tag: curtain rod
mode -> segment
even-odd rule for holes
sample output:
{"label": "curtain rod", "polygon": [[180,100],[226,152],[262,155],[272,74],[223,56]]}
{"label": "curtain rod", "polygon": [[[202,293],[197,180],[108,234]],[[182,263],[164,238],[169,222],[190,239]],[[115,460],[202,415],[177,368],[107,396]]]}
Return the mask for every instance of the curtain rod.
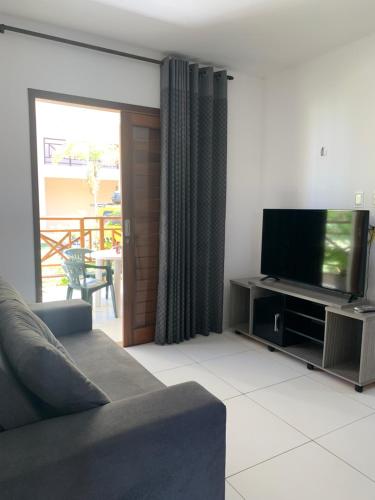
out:
{"label": "curtain rod", "polygon": [[[61,37],[51,35],[29,30],[3,24],[0,24],[0,33],[4,34],[5,31],[9,31],[39,38],[50,40],[57,42],[75,46],[119,56],[128,58],[136,60],[160,65],[162,61],[155,59],[137,55],[104,47],[77,41]],[[235,78],[229,74],[227,77],[228,80],[232,80]]]}

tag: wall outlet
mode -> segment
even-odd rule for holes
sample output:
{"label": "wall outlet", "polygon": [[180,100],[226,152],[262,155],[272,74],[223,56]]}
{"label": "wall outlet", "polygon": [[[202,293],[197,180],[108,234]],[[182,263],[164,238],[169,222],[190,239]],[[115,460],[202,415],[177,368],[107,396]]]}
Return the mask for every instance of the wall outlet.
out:
{"label": "wall outlet", "polygon": [[364,192],[355,192],[355,197],[354,204],[356,208],[363,208],[364,206]]}

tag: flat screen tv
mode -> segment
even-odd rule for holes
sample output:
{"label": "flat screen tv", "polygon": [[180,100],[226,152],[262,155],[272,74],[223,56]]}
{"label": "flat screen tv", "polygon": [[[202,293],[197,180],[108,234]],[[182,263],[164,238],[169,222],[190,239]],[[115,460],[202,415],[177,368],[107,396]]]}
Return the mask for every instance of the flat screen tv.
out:
{"label": "flat screen tv", "polygon": [[276,278],[283,279],[342,292],[357,296],[364,296],[365,288],[369,219],[369,210],[330,210],[264,209],[263,214],[261,273]]}

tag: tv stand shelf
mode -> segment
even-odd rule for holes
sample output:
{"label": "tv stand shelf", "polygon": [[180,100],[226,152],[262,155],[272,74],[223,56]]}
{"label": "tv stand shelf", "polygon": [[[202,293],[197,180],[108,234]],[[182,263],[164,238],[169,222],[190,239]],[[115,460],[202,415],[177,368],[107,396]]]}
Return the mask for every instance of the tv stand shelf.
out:
{"label": "tv stand shelf", "polygon": [[[375,313],[358,314],[354,312],[354,303],[349,304],[344,296],[281,281],[261,280],[257,278],[231,279],[231,306],[230,321],[234,331],[266,345],[272,350],[278,350],[305,362],[310,369],[316,367],[354,384],[357,391],[361,392],[363,387],[375,381]],[[267,324],[267,313],[271,319]],[[269,302],[269,311],[266,310]]]}

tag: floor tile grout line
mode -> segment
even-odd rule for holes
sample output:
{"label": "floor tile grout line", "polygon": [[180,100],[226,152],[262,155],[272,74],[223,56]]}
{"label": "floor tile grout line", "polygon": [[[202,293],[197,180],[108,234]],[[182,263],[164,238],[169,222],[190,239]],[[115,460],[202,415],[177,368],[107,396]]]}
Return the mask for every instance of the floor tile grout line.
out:
{"label": "floor tile grout line", "polygon": [[[216,356],[203,360],[198,360],[193,357],[185,352],[184,351],[180,346],[180,345],[184,345],[184,342],[177,344],[172,344],[169,346],[173,347],[179,351],[179,353],[183,354],[194,362],[197,363],[201,363],[212,360],[212,359],[216,359],[227,356],[239,354],[243,352],[252,351],[256,351],[256,349],[250,347],[242,348],[241,350],[230,353],[223,354]],[[237,341],[233,341],[234,343],[238,342]]]}
{"label": "floor tile grout line", "polygon": [[[203,363],[208,362],[214,360],[220,359],[224,357],[231,356],[239,355],[245,352],[250,352],[248,351],[254,352],[258,352],[254,349],[247,348],[240,351],[236,351],[231,353],[216,355],[212,357],[202,360],[196,360],[195,358],[195,361],[199,363]],[[185,355],[189,357],[192,359],[194,359],[191,355],[186,355],[188,354]],[[179,351],[182,352],[182,350]]]}
{"label": "floor tile grout line", "polygon": [[[191,356],[192,355],[186,354],[185,351],[184,353],[182,348],[181,350],[180,344],[185,344],[186,341],[183,342],[178,344],[173,344],[174,347],[182,354],[193,360],[195,361],[193,362],[197,362],[198,361]],[[192,340],[194,340],[193,338]]]}
{"label": "floor tile grout line", "polygon": [[242,393],[245,395],[252,394],[259,391],[265,390],[278,385],[294,380],[304,377],[306,377],[306,375],[298,375],[296,376],[291,378],[285,379],[281,381],[261,387]]}
{"label": "floor tile grout line", "polygon": [[375,483],[375,479],[372,478],[342,458],[318,442],[313,440],[313,443],[317,445],[324,450],[339,460],[344,463],[352,469],[359,473],[373,483]]}
{"label": "floor tile grout line", "polygon": [[[333,387],[320,381],[315,379],[311,374],[307,374],[306,376],[311,380],[316,383],[317,383],[326,388],[342,396],[346,399],[353,401],[360,405],[375,411],[375,409],[369,406],[355,398],[349,396],[345,393],[333,388]],[[324,371],[320,370],[318,371],[321,373],[325,373]]]}
{"label": "floor tile grout line", "polygon": [[336,428],[328,432],[318,436],[313,437],[309,436],[282,417],[252,398],[250,395],[257,391],[253,391],[245,394],[249,399],[278,418],[300,433],[306,437],[310,440],[314,441],[339,430],[346,427],[351,425],[368,417],[373,416],[375,412],[371,412],[370,414],[360,417],[350,422]]}
{"label": "floor tile grout line", "polygon": [[231,383],[226,380],[222,377],[218,375],[207,367],[203,365],[204,369],[205,368],[218,378],[232,387],[239,392],[240,392],[240,395],[245,395],[251,392],[257,392],[255,391],[260,390],[277,385],[278,385],[289,380],[294,380],[295,378],[299,378],[303,376],[305,375],[299,375],[290,379],[282,380],[284,381],[277,382],[274,384],[270,384],[270,385],[255,389],[252,391],[243,392],[243,391],[236,387]]}
{"label": "floor tile grout line", "polygon": [[[134,356],[132,356],[135,360],[139,362],[145,368],[155,375],[158,373],[194,365],[200,365],[204,369],[210,373],[210,374],[216,376],[220,380],[228,385],[240,393],[239,395],[243,394],[241,391],[225,380],[210,370],[210,369],[203,365],[203,363],[212,359],[216,359],[237,354],[241,354],[241,352],[247,352],[244,351],[217,356],[215,358],[211,358],[203,361],[198,361],[188,355],[184,353],[180,350],[180,352],[190,359],[192,361],[191,363],[181,364],[170,368],[166,368],[161,370],[152,371],[146,366],[140,360]],[[131,355],[131,352],[127,352]]]}
{"label": "floor tile grout line", "polygon": [[241,393],[236,395],[220,400],[224,403],[227,403],[225,402],[230,401],[236,398],[238,398],[243,396],[245,396]]}
{"label": "floor tile grout line", "polygon": [[355,424],[365,419],[375,415],[375,411],[374,411],[369,414],[361,417],[352,421],[342,425],[334,429],[323,434],[313,438],[314,441],[322,438],[341,430],[345,428]]}
{"label": "floor tile grout line", "polygon": [[[196,361],[193,363],[184,365],[180,365],[180,366],[168,369],[162,370],[155,372],[151,372],[154,374],[162,372],[160,371],[165,371],[179,368],[185,366],[192,366],[193,364],[197,364],[201,366],[204,370],[208,371],[209,373],[217,378],[221,381],[225,383],[230,387],[240,393],[236,395],[229,398],[226,398],[225,400],[234,398],[245,394],[229,382],[227,381],[223,378],[215,373],[210,369],[203,364],[204,363],[213,359],[224,358],[222,357],[231,356],[237,354],[241,354],[241,352],[240,352],[236,353],[231,353],[224,355],[220,355],[219,357],[211,358],[208,360],[200,361]],[[246,352],[247,351],[242,351],[242,352]]]}
{"label": "floor tile grout line", "polygon": [[129,353],[133,358],[135,360],[142,365],[142,367],[146,369],[149,372],[154,375],[163,371],[167,371],[175,369],[186,366],[190,366],[197,363],[193,362],[189,363],[168,368],[164,368],[161,370],[153,370],[153,369],[149,367],[140,360],[137,358],[136,358]]}
{"label": "floor tile grout line", "polygon": [[227,479],[230,483],[230,478],[231,478],[242,473],[246,471],[254,468],[260,465],[275,459],[283,455],[291,452],[297,449],[307,445],[314,442],[310,438],[309,441],[300,444],[289,449],[279,453],[259,462],[227,476],[226,477],[226,481]]}
{"label": "floor tile grout line", "polygon": [[[195,361],[195,362],[187,364],[177,366],[165,369],[150,372],[156,376],[161,373],[162,373],[190,366],[197,365],[207,372],[239,393],[233,396],[227,398],[223,398],[222,401],[227,401],[236,397],[242,396],[268,388],[272,387],[279,384],[307,376],[305,375],[297,374],[295,377],[284,380],[265,386],[257,388],[251,391],[244,392],[222,377],[203,364],[204,362]],[[228,354],[229,357],[232,354]],[[146,369],[148,368],[143,365]],[[136,361],[140,362],[139,360]]]}
{"label": "floor tile grout line", "polygon": [[[340,394],[363,405],[368,407],[371,409],[375,410],[375,408],[364,402],[363,402],[356,398],[349,396],[344,392],[335,389],[331,386],[330,385],[320,381],[317,380],[309,373],[305,375],[312,380],[319,383]],[[257,342],[253,339],[245,339],[260,345],[265,348],[266,348],[265,344],[261,343],[262,342]],[[326,373],[323,369],[315,368],[316,372],[322,373]],[[287,355],[285,356],[289,359],[294,359],[298,362],[298,359]],[[288,366],[291,368],[289,364],[285,363],[279,362],[279,364],[285,364],[283,365]],[[279,354],[285,354],[280,351],[279,352],[276,348],[276,352]],[[301,361],[301,364],[306,364],[305,362]],[[245,338],[244,335],[240,334],[241,336]],[[329,375],[327,372],[327,376]],[[350,384],[350,382],[346,383]],[[257,350],[256,347],[255,350]]]}
{"label": "floor tile grout line", "polygon": [[231,387],[239,392],[241,392],[233,386],[228,382],[223,379],[219,376],[214,373],[202,364],[202,362],[196,361],[194,363],[190,363],[185,365],[180,365],[176,367],[160,370],[158,372],[154,372],[154,373],[158,373],[175,369],[182,368],[187,366],[198,365],[204,370],[208,372],[210,375],[214,375],[215,376],[220,380],[224,382]]}
{"label": "floor tile grout line", "polygon": [[239,392],[239,394],[228,399],[232,399],[233,397],[237,397],[244,394],[244,393],[237,388],[231,383],[227,381],[223,378],[215,373],[207,367],[202,364],[204,363],[198,363],[211,374],[213,375],[223,382],[224,382],[238,392]]}
{"label": "floor tile grout line", "polygon": [[309,441],[301,444],[278,454],[271,457],[239,471],[229,475],[225,478],[234,489],[235,489],[233,485],[230,481],[231,478],[265,463],[273,460],[279,457],[311,443],[315,444],[325,451],[339,460],[369,480],[373,483],[375,483],[375,480],[355,467],[351,464],[334,453],[333,452],[314,440],[315,439],[310,439]]}
{"label": "floor tile grout line", "polygon": [[225,478],[225,482],[227,482],[235,492],[239,495],[242,500],[246,500],[246,499],[231,483],[226,479],[228,478]]}
{"label": "floor tile grout line", "polygon": [[[230,356],[234,356],[238,354],[241,354],[245,352],[250,352],[259,354],[261,356],[266,356],[270,353],[266,352],[263,352],[255,348],[253,349],[248,349],[245,351],[243,351],[235,353],[227,354],[219,357]],[[285,368],[287,368],[293,372],[301,376],[304,376],[308,374],[302,373],[301,373],[294,368],[290,366],[290,364],[282,362],[281,362],[277,360],[273,362],[275,364]],[[200,361],[200,362],[204,363],[218,358],[215,358],[217,357],[209,359]]]}
{"label": "floor tile grout line", "polygon": [[276,382],[267,386],[257,388],[251,391],[248,391],[244,392],[213,371],[213,370],[203,364],[207,361],[203,361],[198,363],[202,365],[202,366],[212,374],[238,391],[243,395],[270,387],[275,386],[273,385],[278,385],[281,383],[285,382],[306,376],[307,375],[298,374],[296,371],[296,376],[291,378]]}
{"label": "floor tile grout line", "polygon": [[[224,383],[237,392],[239,393],[226,398],[220,399],[222,398],[217,398],[224,402],[235,398],[241,396],[245,395],[245,393],[243,393],[236,388],[231,384],[204,366],[200,362],[196,362],[188,365],[182,365],[178,367],[163,370],[156,372],[152,373],[156,376],[161,373],[164,372],[189,366],[197,365],[204,370],[208,372],[208,374],[216,378],[220,381]],[[199,381],[196,382],[200,383]]]}
{"label": "floor tile grout line", "polygon": [[[251,394],[267,389],[274,386],[289,382],[291,380],[295,380],[299,378],[306,377],[315,382],[310,376],[306,374],[296,378],[283,381],[273,385],[266,387],[250,391],[244,394],[260,406],[279,418],[293,428],[307,437],[312,440],[318,439],[355,423],[361,420],[371,416],[375,414],[375,410],[367,405],[361,404],[359,405],[363,406],[372,411],[368,414],[342,425],[328,432],[318,436],[312,437],[309,436],[297,428],[295,427],[282,417],[276,413],[270,410],[251,397]],[[319,385],[323,385],[331,391],[339,395],[344,395],[337,391],[331,387],[327,387],[324,383]],[[353,402],[357,402],[357,401],[347,397],[346,399]]]}
{"label": "floor tile grout line", "polygon": [[[239,392],[239,394],[225,399],[231,399],[234,397],[244,394],[238,389],[224,379],[213,372],[210,369],[203,365],[203,363],[210,360],[200,361],[195,360],[188,355],[185,356],[189,357],[193,362],[177,366],[160,370],[152,371],[146,366],[140,360],[134,356],[132,356],[135,360],[139,362],[145,368],[150,371],[153,375],[157,375],[159,373],[194,365],[198,365],[200,366],[209,373],[228,385],[230,387]],[[230,353],[223,355],[219,355],[220,358],[233,355],[231,354],[240,354],[241,352],[237,353]],[[219,359],[217,357],[209,359]],[[127,352],[131,355],[131,352]],[[243,353],[247,351],[242,351]]]}
{"label": "floor tile grout line", "polygon": [[[172,367],[168,368],[164,368],[160,370],[152,371],[150,372],[155,375],[159,373],[165,372],[181,368],[198,364],[197,362],[190,362],[192,363],[188,363]],[[145,369],[146,368],[147,369],[148,368],[143,365]]]}
{"label": "floor tile grout line", "polygon": [[[355,401],[375,411],[375,407],[371,406],[367,403],[360,400],[360,398],[356,398],[354,392],[352,396],[348,395],[346,392],[335,389],[329,384],[321,381],[316,380],[311,374],[308,374],[307,377],[316,382],[320,383],[326,387],[327,387],[344,396],[353,401]],[[320,373],[325,374],[325,372],[317,369],[317,372]],[[350,381],[346,383],[350,384]],[[336,378],[335,381],[337,381]]]}
{"label": "floor tile grout line", "polygon": [[276,417],[291,428],[303,436],[309,440],[307,441],[311,441],[314,439],[310,436],[309,436],[299,429],[286,420],[263,405],[246,394],[244,395],[249,398],[252,402],[256,404],[260,407],[265,410],[269,413]]}
{"label": "floor tile grout line", "polygon": [[143,344],[134,346],[130,346],[130,349],[139,347],[143,347],[144,348],[148,345],[157,346],[161,348],[171,348],[172,353],[175,348],[178,352],[180,354],[186,357],[194,362],[198,362],[196,360],[189,355],[183,352],[182,351],[178,346],[180,345],[178,344],[169,344],[159,345],[154,343],[151,343],[147,344]]}

